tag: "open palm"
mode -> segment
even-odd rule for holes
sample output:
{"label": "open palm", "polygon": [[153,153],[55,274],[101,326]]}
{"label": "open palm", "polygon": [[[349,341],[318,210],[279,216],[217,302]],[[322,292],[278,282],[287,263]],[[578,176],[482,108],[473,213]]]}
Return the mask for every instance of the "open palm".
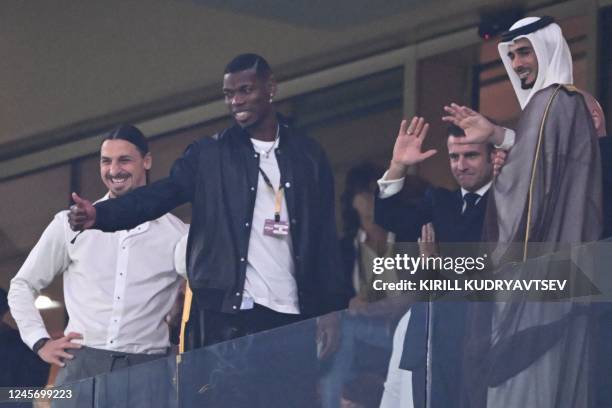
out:
{"label": "open palm", "polygon": [[414,117],[411,121],[409,126],[406,120],[401,121],[400,129],[394,147],[392,160],[396,163],[406,166],[413,165],[421,162],[434,155],[437,151],[434,149],[422,152],[422,144],[427,134],[430,125],[426,123],[423,118]]}
{"label": "open palm", "polygon": [[444,109],[448,115],[442,118],[444,121],[452,123],[464,130],[466,136],[457,143],[482,143],[489,142],[495,130],[495,126],[485,117],[481,114],[467,107],[452,103],[450,106],[445,106]]}

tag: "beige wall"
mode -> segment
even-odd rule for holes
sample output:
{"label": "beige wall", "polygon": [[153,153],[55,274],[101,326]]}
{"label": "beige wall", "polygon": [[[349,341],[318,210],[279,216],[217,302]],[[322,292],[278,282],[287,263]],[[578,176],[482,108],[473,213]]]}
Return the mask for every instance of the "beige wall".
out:
{"label": "beige wall", "polygon": [[330,121],[311,130],[307,133],[319,141],[327,153],[333,169],[335,178],[336,217],[338,230],[341,230],[341,215],[339,198],[344,189],[345,177],[350,168],[364,162],[369,162],[386,168],[390,160],[394,141],[401,121],[402,113],[401,104],[396,106],[389,106],[382,110],[361,115],[357,117],[349,117]]}
{"label": "beige wall", "polygon": [[[109,0],[101,2],[86,2],[75,0],[41,1],[3,0],[0,16],[0,48],[3,52],[0,67],[0,145],[33,137],[64,137],[84,129],[91,130],[120,121],[149,117],[221,95],[218,82],[224,66],[235,54],[251,50],[266,56],[279,70],[289,76],[310,71],[410,43],[439,31],[447,31],[478,20],[478,6],[501,4],[501,0],[458,0],[439,7],[442,0],[409,2],[395,11],[386,11],[384,2],[376,13],[362,13],[358,24],[315,24],[297,15],[265,14],[266,1],[262,3],[259,14],[243,9],[213,8],[202,1],[130,0]],[[320,13],[322,21],[328,14],[328,10],[319,7],[307,10],[312,14]],[[336,10],[338,18],[354,14]],[[547,0],[528,0],[529,4],[543,4]],[[293,13],[308,2],[296,2]]]}
{"label": "beige wall", "polygon": [[471,79],[471,69],[477,61],[477,46],[472,46],[425,59],[420,62],[418,70],[419,83],[418,90],[418,115],[425,117],[430,124],[430,130],[422,149],[436,149],[439,153],[419,165],[418,174],[431,184],[451,189],[457,186],[450,172],[446,142],[447,136],[447,124],[441,120],[444,112],[442,107],[452,102],[470,105]]}

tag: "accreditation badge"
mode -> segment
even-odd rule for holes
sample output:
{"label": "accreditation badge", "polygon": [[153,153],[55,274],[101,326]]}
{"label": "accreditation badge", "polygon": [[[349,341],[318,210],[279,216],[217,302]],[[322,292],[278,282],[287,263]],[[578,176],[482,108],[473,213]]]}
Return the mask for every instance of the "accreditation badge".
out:
{"label": "accreditation badge", "polygon": [[286,221],[276,221],[273,219],[266,219],[264,225],[264,235],[275,237],[281,237],[289,235],[289,223]]}

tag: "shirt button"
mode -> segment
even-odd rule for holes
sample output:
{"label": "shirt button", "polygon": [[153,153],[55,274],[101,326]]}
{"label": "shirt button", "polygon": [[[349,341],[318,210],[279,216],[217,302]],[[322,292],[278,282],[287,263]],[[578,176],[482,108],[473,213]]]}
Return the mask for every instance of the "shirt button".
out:
{"label": "shirt button", "polygon": [[254,155],[254,158],[258,158],[259,156],[256,152]]}
{"label": "shirt button", "polygon": [[240,259],[240,262],[244,262],[245,260],[244,256],[243,258],[242,256]]}
{"label": "shirt button", "polygon": [[255,187],[253,186],[251,186],[250,189],[251,191],[255,191]]}
{"label": "shirt button", "polygon": [[291,187],[291,183],[290,182],[286,182],[285,184],[285,188],[290,188]]}
{"label": "shirt button", "polygon": [[236,294],[236,296],[240,296],[240,292],[236,292],[235,296]]}
{"label": "shirt button", "polygon": [[124,250],[127,248],[125,246],[121,248]]}
{"label": "shirt button", "polygon": [[120,298],[121,297],[117,296],[117,299],[120,300]]}
{"label": "shirt button", "polygon": [[231,307],[235,310],[237,309],[237,306],[235,306]]}
{"label": "shirt button", "polygon": [[294,224],[298,223],[297,222],[297,219],[293,218],[292,220],[291,218],[291,223]]}
{"label": "shirt button", "polygon": [[246,222],[245,225],[245,227],[249,227],[250,223],[249,225],[249,222]]}
{"label": "shirt button", "polygon": [[281,154],[281,149],[279,148],[275,150],[277,151],[276,152],[277,154]]}
{"label": "shirt button", "polygon": [[109,342],[112,344],[115,342],[112,340]]}

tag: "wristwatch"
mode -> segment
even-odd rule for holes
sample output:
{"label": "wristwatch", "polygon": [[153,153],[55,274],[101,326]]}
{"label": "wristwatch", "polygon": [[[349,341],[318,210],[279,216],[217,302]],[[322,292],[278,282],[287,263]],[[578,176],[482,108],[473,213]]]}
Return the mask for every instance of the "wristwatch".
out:
{"label": "wristwatch", "polygon": [[34,353],[38,354],[38,352],[46,343],[50,339],[46,337],[40,339],[33,345],[32,349],[34,352]]}

